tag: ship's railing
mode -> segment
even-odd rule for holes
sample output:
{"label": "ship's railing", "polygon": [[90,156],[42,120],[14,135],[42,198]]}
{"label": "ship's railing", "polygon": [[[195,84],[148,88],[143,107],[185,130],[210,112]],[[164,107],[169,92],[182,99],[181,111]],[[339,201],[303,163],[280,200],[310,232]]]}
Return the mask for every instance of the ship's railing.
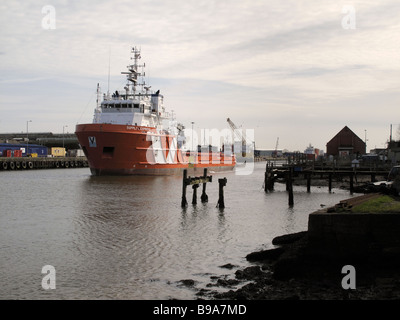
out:
{"label": "ship's railing", "polygon": [[103,99],[104,101],[117,100],[149,100],[150,97],[151,99],[152,94],[150,93],[139,93],[133,94],[119,93],[118,95],[112,94],[113,95],[108,95],[104,94],[104,98]]}
{"label": "ship's railing", "polygon": [[225,152],[201,152],[187,151],[183,153],[183,157],[187,162],[195,164],[233,164],[237,161],[236,160],[234,155],[228,155],[223,153]]}
{"label": "ship's railing", "polygon": [[102,113],[132,113],[139,112],[141,111],[137,108],[103,108],[102,111]]}

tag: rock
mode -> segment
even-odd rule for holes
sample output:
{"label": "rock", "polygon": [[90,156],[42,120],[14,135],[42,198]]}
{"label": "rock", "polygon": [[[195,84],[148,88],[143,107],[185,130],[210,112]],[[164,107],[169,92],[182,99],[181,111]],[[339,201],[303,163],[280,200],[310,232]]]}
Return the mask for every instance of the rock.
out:
{"label": "rock", "polygon": [[189,287],[193,287],[195,285],[195,281],[191,279],[186,279],[178,281],[183,285]]}
{"label": "rock", "polygon": [[254,279],[262,277],[264,274],[264,273],[259,266],[250,266],[252,267],[248,267],[243,270],[237,270],[235,273],[236,278],[239,279],[254,280]]}
{"label": "rock", "polygon": [[300,267],[297,259],[293,257],[286,257],[281,259],[280,259],[276,262],[274,266],[273,275],[275,279],[284,280],[286,280],[296,276],[300,273]]}
{"label": "rock", "polygon": [[234,279],[218,279],[216,285],[226,287],[228,287],[236,285],[240,283],[238,280]]}
{"label": "rock", "polygon": [[234,265],[233,265],[229,263],[221,266],[218,267],[222,268],[231,269],[238,266]]}
{"label": "rock", "polygon": [[208,294],[212,291],[211,290],[202,288],[203,289],[201,289],[195,294],[198,296],[203,296]]}
{"label": "rock", "polygon": [[304,237],[307,233],[307,231],[303,231],[301,232],[293,233],[275,237],[272,241],[272,244],[275,245],[280,245],[289,244],[299,240]]}
{"label": "rock", "polygon": [[277,247],[277,248],[270,249],[251,253],[246,256],[246,260],[253,262],[257,261],[270,260],[274,260],[278,258],[284,251],[285,250],[281,247]]}

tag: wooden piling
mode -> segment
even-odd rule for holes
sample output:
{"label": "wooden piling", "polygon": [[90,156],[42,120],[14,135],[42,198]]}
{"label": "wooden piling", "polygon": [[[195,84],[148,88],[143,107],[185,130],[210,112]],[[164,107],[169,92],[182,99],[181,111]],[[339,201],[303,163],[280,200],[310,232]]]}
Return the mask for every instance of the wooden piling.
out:
{"label": "wooden piling", "polygon": [[288,182],[287,186],[288,186],[289,199],[288,204],[289,202],[289,206],[293,206],[294,205],[293,192],[293,188],[292,173],[293,167],[290,167],[289,170],[288,178]]}
{"label": "wooden piling", "polygon": [[[201,202],[203,203],[208,202],[208,195],[206,193],[206,182],[203,182],[203,186],[201,198]],[[207,167],[206,169],[205,167],[203,177],[205,181],[207,177]]]}
{"label": "wooden piling", "polygon": [[310,193],[311,185],[311,174],[309,173],[308,172],[306,176],[307,178],[307,192]]}
{"label": "wooden piling", "polygon": [[265,192],[272,191],[273,191],[274,187],[274,179],[273,168],[273,164],[269,165],[269,164],[267,161],[266,167],[264,183],[264,188]]}
{"label": "wooden piling", "polygon": [[187,179],[187,169],[184,169],[183,176],[182,192],[182,196],[181,207],[186,207],[187,205],[186,195]]}
{"label": "wooden piling", "polygon": [[195,204],[193,205],[197,204],[197,189],[199,186],[199,184],[193,184],[192,187],[193,191],[192,204]]}
{"label": "wooden piling", "polygon": [[331,192],[332,188],[332,173],[329,173],[329,192]]}
{"label": "wooden piling", "polygon": [[218,204],[217,204],[220,209],[225,208],[224,199],[223,187],[226,186],[227,180],[228,179],[224,178],[222,179],[218,179],[219,185],[219,195]]}
{"label": "wooden piling", "polygon": [[264,188],[265,192],[268,192],[268,163],[267,161],[266,166],[264,177]]}

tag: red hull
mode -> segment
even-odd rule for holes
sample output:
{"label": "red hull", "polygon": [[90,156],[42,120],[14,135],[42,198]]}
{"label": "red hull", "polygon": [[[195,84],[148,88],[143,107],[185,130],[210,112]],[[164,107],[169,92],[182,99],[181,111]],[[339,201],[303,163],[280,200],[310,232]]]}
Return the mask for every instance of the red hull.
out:
{"label": "red hull", "polygon": [[[154,128],[138,126],[107,124],[82,124],[76,126],[76,134],[78,139],[87,158],[92,174],[97,175],[171,175],[180,173],[184,169],[189,169],[189,171],[203,173],[203,168],[208,168],[212,170],[229,170],[234,168],[236,162],[234,156],[229,156],[219,153],[209,153],[187,154],[176,148],[174,144],[174,136],[157,134]],[[158,140],[161,148],[157,150],[153,148],[153,141]]]}

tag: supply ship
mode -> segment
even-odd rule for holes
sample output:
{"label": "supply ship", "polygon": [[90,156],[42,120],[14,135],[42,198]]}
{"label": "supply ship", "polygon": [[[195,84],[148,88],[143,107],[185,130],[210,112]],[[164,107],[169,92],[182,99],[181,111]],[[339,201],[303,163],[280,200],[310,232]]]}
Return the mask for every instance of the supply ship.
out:
{"label": "supply ship", "polygon": [[98,83],[97,86],[97,102],[92,123],[76,125],[75,133],[86,157],[92,174],[97,175],[168,175],[177,174],[187,168],[189,173],[197,171],[202,174],[205,167],[215,171],[222,170],[232,170],[235,166],[236,162],[235,155],[227,151],[215,152],[211,146],[207,149],[186,150],[185,127],[176,121],[174,115],[166,110],[163,102],[164,98],[159,89],[155,92],[151,91],[151,86],[147,86],[144,80],[144,71],[145,64],[138,64],[142,53],[134,46],[131,51],[133,63],[127,66],[127,72],[120,72],[127,75],[127,83],[123,92],[115,91],[112,95],[108,92],[102,94]]}

